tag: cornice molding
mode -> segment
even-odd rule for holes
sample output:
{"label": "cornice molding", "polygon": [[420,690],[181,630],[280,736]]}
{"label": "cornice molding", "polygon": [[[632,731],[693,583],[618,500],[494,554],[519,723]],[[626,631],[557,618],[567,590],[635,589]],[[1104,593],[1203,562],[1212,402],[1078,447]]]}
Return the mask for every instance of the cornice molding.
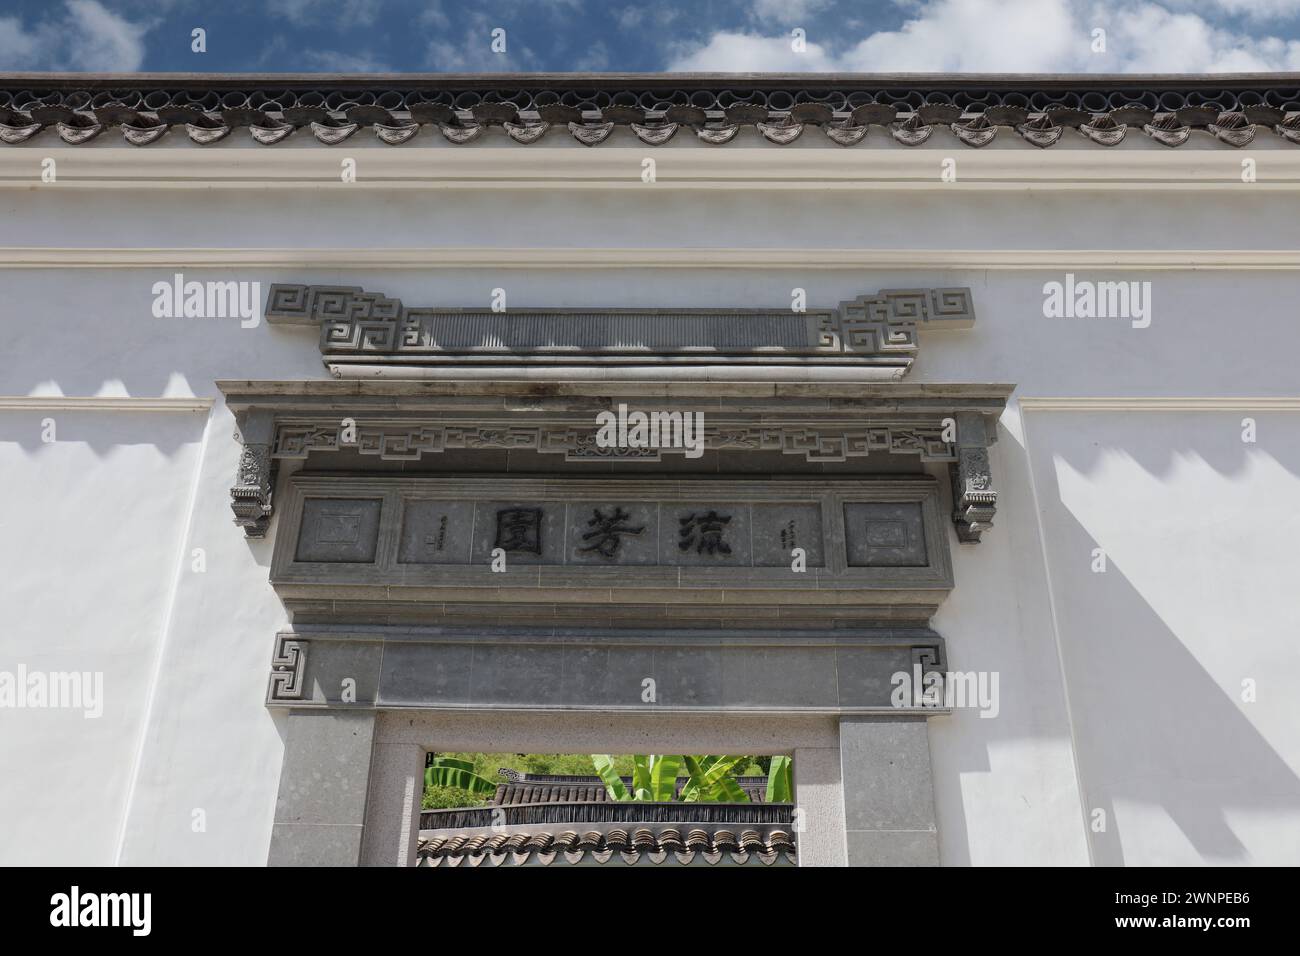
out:
{"label": "cornice molding", "polygon": [[180,398],[112,396],[38,396],[0,396],[0,411],[38,411],[61,410],[86,411],[174,412],[196,412],[210,410],[214,401],[209,398]]}
{"label": "cornice molding", "polygon": [[866,269],[929,271],[951,269],[1010,271],[1031,270],[1076,271],[1091,269],[1157,271],[1291,271],[1300,269],[1300,249],[999,249],[737,248],[460,247],[344,248],[220,248],[0,247],[0,269],[131,269],[194,269],[203,268],[258,269],[439,269],[514,269],[711,269],[768,270],[785,268],[804,270]]}
{"label": "cornice molding", "polygon": [[1300,396],[1220,397],[1207,396],[1183,397],[1068,397],[1022,396],[1017,399],[1020,408],[1032,411],[1070,411],[1091,412],[1114,411],[1169,411],[1173,412],[1226,411],[1300,411]]}
{"label": "cornice molding", "polygon": [[[646,148],[608,147],[597,150],[482,148],[467,151],[444,148],[354,148],[342,153],[307,149],[202,151],[191,148],[144,151],[120,147],[72,148],[32,143],[28,147],[0,150],[0,187],[46,190],[173,188],[311,189],[354,190],[392,189],[625,190],[739,189],[744,190],[937,190],[946,192],[1104,189],[1129,190],[1291,191],[1300,188],[1300,151],[1267,147],[1245,153],[1224,148],[1109,152],[1097,147],[1060,147],[1049,152],[1025,148],[949,154],[959,141],[936,137],[924,152],[896,148],[843,150],[831,149],[682,149],[655,153],[655,182],[642,181]],[[341,162],[347,157],[357,161],[355,182],[343,183]],[[57,181],[41,181],[45,158],[56,161]],[[1242,158],[1255,160],[1254,182],[1242,182]],[[955,178],[946,175],[945,159],[955,159]]]}

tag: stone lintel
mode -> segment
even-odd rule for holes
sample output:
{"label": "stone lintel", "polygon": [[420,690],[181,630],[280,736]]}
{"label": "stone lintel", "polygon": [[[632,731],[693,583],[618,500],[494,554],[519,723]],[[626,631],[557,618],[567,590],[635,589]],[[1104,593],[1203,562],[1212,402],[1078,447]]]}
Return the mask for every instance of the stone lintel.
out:
{"label": "stone lintel", "polygon": [[945,670],[943,638],[926,628],[870,628],[837,633],[823,629],[772,634],[663,628],[624,633],[595,630],[554,633],[539,629],[411,629],[375,627],[352,629],[313,628],[278,634],[268,686],[267,706],[305,710],[354,711],[406,710],[562,713],[573,712],[653,718],[669,714],[814,715],[931,715],[945,712],[940,694],[926,700],[896,697],[900,673],[912,684]]}

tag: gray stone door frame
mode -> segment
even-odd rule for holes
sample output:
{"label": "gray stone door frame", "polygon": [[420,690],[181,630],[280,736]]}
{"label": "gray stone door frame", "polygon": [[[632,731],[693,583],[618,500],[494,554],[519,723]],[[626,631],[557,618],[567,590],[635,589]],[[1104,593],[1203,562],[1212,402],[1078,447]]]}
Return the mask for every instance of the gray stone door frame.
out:
{"label": "gray stone door frame", "polygon": [[794,756],[797,813],[795,827],[799,866],[888,865],[937,865],[939,859],[926,717],[918,716],[767,716],[728,714],[667,714],[652,716],[482,711],[352,711],[296,709],[288,713],[286,749],[269,858],[270,865],[409,866],[415,863],[424,759],[428,751],[586,752],[787,753]]}

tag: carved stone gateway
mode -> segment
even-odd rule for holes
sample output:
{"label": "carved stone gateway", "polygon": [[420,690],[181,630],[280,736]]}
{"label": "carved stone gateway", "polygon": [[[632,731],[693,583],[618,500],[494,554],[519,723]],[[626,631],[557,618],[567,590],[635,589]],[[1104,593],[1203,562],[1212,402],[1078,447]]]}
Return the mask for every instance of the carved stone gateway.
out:
{"label": "carved stone gateway", "polygon": [[[976,543],[992,523],[996,502],[990,451],[1010,385],[904,383],[926,331],[970,327],[974,316],[969,289],[893,290],[802,313],[780,310],[472,310],[413,308],[355,287],[273,286],[266,314],[275,324],[316,326],[329,381],[220,383],[244,445],[231,507],[249,536],[274,535],[270,578],[293,623],[275,638],[266,679],[266,705],[289,710],[286,755],[271,854],[273,862],[412,861],[416,812],[394,805],[389,776],[418,796],[420,745],[381,736],[427,719],[442,727],[456,715],[532,715],[538,726],[573,727],[571,717],[636,719],[628,727],[740,726],[735,720],[818,721],[831,743],[796,752],[796,774],[821,774],[827,746],[842,789],[886,766],[897,813],[859,808],[843,795],[828,833],[799,843],[809,861],[934,863],[938,857],[924,719],[945,711],[941,696],[897,695],[898,677],[942,689],[948,654],[928,622],[953,586],[952,541]],[[600,419],[617,409],[699,419],[695,444],[611,444],[600,436]],[[326,752],[372,765],[324,815],[299,799]]]}

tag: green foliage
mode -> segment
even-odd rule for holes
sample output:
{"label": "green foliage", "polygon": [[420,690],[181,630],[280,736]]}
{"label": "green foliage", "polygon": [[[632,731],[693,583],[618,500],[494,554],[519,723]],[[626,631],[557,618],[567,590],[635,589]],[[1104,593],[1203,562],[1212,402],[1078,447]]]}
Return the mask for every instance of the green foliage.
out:
{"label": "green foliage", "polygon": [[[591,760],[611,799],[622,802],[712,802],[745,803],[751,801],[736,779],[737,776],[752,774],[754,768],[761,768],[757,758],[747,755],[632,755],[631,791],[621,778],[628,775],[620,770],[611,754],[591,755]],[[793,793],[790,757],[781,756],[767,759],[770,771],[768,775],[767,798],[770,802],[791,802]],[[676,784],[682,769],[686,772],[687,781],[678,794]]]}
{"label": "green foliage", "polygon": [[793,803],[792,757],[785,755],[778,755],[769,758],[769,768],[767,784],[766,799],[767,803]]}
{"label": "green foliage", "polygon": [[736,803],[749,802],[748,796],[735,779],[735,775],[752,762],[752,757],[748,756],[709,755],[700,757],[688,756],[683,757],[690,779],[682,791],[680,798],[683,802],[719,802]]}
{"label": "green foliage", "polygon": [[434,786],[424,789],[422,801],[422,809],[437,809],[460,808],[480,806],[489,802],[490,797],[477,795],[469,791],[456,787]]}
{"label": "green foliage", "polygon": [[[594,769],[613,799],[627,801],[749,802],[747,796],[734,779],[739,776],[768,776],[767,800],[774,802],[791,802],[793,794],[789,757],[741,756],[524,754],[502,753],[447,753],[435,755],[436,773],[426,772],[426,786],[422,803],[424,809],[482,806],[489,801],[501,779],[497,770],[503,768],[525,773],[588,776]],[[685,777],[681,795],[676,795],[676,786]],[[623,783],[624,776],[632,780],[630,788]]]}
{"label": "green foliage", "polygon": [[497,785],[494,781],[483,777],[474,772],[474,764],[470,761],[442,756],[435,756],[425,771],[425,788],[438,787],[457,788],[479,796],[488,796],[495,793]]}
{"label": "green foliage", "polygon": [[595,754],[590,758],[611,799],[622,802],[668,802],[676,799],[676,785],[684,757],[678,755],[632,755],[632,791],[628,790],[618,771],[615,758],[605,754]]}
{"label": "green foliage", "polygon": [[[471,773],[490,785],[490,789],[485,788],[477,790],[447,785],[447,779],[433,780],[426,771],[425,791],[422,802],[422,809],[433,809],[482,806],[490,800],[497,784],[503,781],[497,771],[502,768],[536,774],[560,774],[588,776],[593,772],[591,758],[584,754],[451,753],[441,753],[434,756],[436,763]],[[620,756],[612,759],[616,774],[631,776],[633,768],[631,756]]]}
{"label": "green foliage", "polygon": [[598,775],[604,784],[611,800],[621,802],[628,802],[633,800],[633,796],[628,791],[620,775],[616,770],[614,760],[610,755],[598,754],[590,756],[591,761]]}

